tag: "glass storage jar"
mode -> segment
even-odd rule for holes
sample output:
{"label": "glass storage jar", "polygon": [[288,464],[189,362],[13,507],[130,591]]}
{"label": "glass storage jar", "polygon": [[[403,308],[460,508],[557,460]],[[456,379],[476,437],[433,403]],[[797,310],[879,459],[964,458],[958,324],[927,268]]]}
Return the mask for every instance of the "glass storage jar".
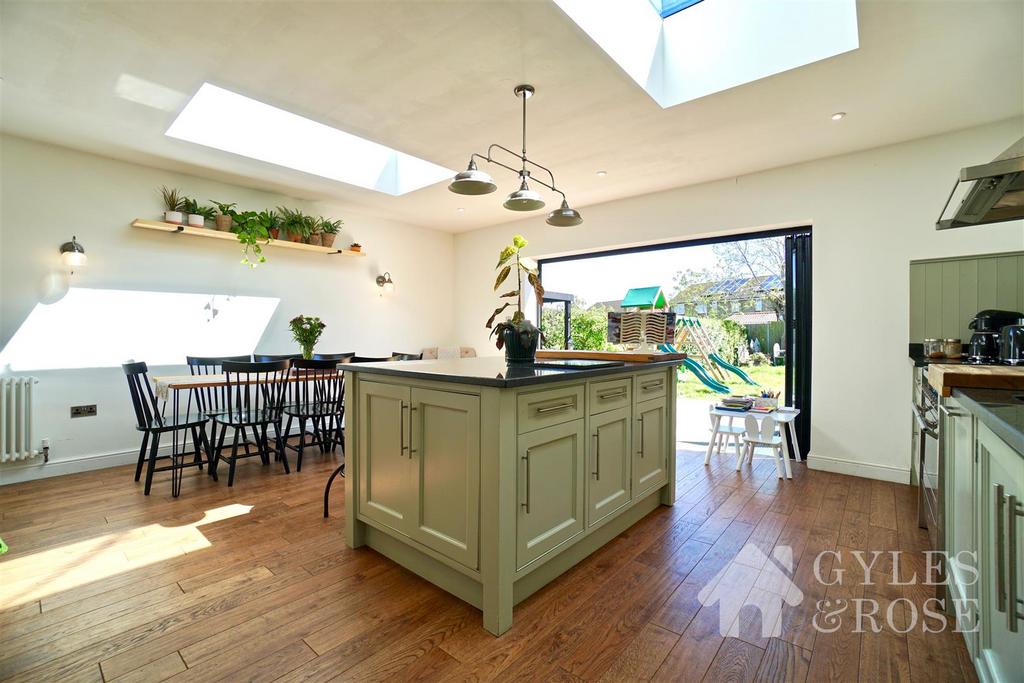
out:
{"label": "glass storage jar", "polygon": [[951,359],[960,359],[962,356],[962,343],[960,339],[943,339],[943,352],[946,358]]}
{"label": "glass storage jar", "polygon": [[940,359],[945,357],[944,345],[943,340],[935,338],[924,339],[923,346],[924,354],[927,358],[934,359]]}

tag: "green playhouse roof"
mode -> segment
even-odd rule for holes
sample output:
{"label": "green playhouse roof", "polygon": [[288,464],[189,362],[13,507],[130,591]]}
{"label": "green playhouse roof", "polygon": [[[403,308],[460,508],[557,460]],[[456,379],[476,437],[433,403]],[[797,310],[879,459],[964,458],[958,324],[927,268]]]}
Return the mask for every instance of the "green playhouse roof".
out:
{"label": "green playhouse roof", "polygon": [[667,302],[661,287],[659,286],[653,286],[649,287],[633,288],[628,291],[621,304],[622,308],[663,308],[667,307]]}

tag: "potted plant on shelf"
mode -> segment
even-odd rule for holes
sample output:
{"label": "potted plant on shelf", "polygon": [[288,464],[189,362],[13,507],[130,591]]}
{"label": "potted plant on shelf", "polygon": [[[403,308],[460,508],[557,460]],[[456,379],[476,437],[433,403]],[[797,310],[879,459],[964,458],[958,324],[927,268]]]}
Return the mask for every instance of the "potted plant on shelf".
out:
{"label": "potted plant on shelf", "polygon": [[234,229],[238,240],[243,246],[243,258],[241,263],[254,269],[258,264],[267,262],[260,244],[269,244],[271,223],[270,212],[260,212],[247,211],[233,213],[234,223]]}
{"label": "potted plant on shelf", "polygon": [[358,253],[361,252],[362,247],[361,244],[357,243],[352,243],[349,248],[350,251]]}
{"label": "potted plant on shelf", "polygon": [[521,235],[515,235],[511,245],[506,246],[500,253],[497,268],[499,272],[493,288],[496,292],[514,271],[516,288],[503,294],[500,298],[515,298],[516,309],[512,317],[494,325],[495,318],[506,309],[512,306],[512,302],[505,302],[494,311],[486,323],[486,328],[491,329],[491,335],[497,335],[496,345],[499,350],[504,347],[506,363],[529,363],[534,361],[541,334],[539,329],[526,319],[523,312],[522,279],[524,275],[533,288],[538,302],[543,300],[544,290],[540,282],[536,264],[533,260],[522,256],[520,252],[528,243]]}
{"label": "potted plant on shelf", "polygon": [[304,224],[304,232],[302,240],[305,244],[320,245],[320,218],[312,216],[305,216]]}
{"label": "potted plant on shelf", "polygon": [[341,219],[333,220],[321,218],[320,224],[321,234],[321,245],[327,247],[332,247],[336,237],[344,223]]}
{"label": "potted plant on shelf", "polygon": [[276,208],[281,218],[280,223],[281,238],[285,240],[289,240],[294,242],[301,241],[305,228],[305,217],[300,210],[280,206]]}
{"label": "potted plant on shelf", "polygon": [[216,206],[217,212],[215,219],[215,225],[217,230],[222,231],[229,231],[233,223],[233,210],[237,204],[233,203],[223,203],[210,200]]}
{"label": "potted plant on shelf", "polygon": [[180,225],[184,222],[184,217],[182,212],[184,208],[185,199],[176,188],[169,189],[165,186],[162,186],[160,191],[163,199],[165,209],[164,214],[164,221],[171,224]]}
{"label": "potted plant on shelf", "polygon": [[322,334],[326,325],[317,317],[299,315],[291,320],[289,324],[294,340],[299,343],[303,358],[308,360],[312,358],[314,347]]}
{"label": "potted plant on shelf", "polygon": [[184,198],[183,210],[188,216],[188,225],[192,227],[205,227],[206,220],[213,220],[215,216],[215,211],[212,207],[206,206],[200,206],[197,201],[191,198]]}

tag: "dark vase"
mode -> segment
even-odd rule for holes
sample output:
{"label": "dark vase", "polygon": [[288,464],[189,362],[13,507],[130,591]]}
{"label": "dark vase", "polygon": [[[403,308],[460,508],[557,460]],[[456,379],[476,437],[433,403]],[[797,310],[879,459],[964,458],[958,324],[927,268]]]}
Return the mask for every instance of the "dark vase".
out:
{"label": "dark vase", "polygon": [[539,344],[540,331],[529,322],[525,322],[516,327],[507,327],[502,330],[506,362],[510,364],[523,363],[531,363],[535,361],[536,352]]}

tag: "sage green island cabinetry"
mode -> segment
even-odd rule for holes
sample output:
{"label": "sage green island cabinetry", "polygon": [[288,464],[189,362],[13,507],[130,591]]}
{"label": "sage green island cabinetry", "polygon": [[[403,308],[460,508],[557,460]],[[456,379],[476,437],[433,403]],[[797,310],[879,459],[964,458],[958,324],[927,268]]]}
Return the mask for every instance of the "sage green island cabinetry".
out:
{"label": "sage green island cabinetry", "polygon": [[944,508],[947,587],[952,603],[948,612],[955,613],[980,679],[984,682],[1024,681],[1024,392],[973,389],[954,391],[952,397],[944,399],[940,412],[940,457],[944,473]]}
{"label": "sage green island cabinetry", "polygon": [[367,545],[483,611],[484,627],[498,636],[511,627],[513,607],[660,505],[674,502],[676,366],[679,360],[575,370],[506,366],[502,358],[473,358],[346,365],[346,539],[351,548]]}

